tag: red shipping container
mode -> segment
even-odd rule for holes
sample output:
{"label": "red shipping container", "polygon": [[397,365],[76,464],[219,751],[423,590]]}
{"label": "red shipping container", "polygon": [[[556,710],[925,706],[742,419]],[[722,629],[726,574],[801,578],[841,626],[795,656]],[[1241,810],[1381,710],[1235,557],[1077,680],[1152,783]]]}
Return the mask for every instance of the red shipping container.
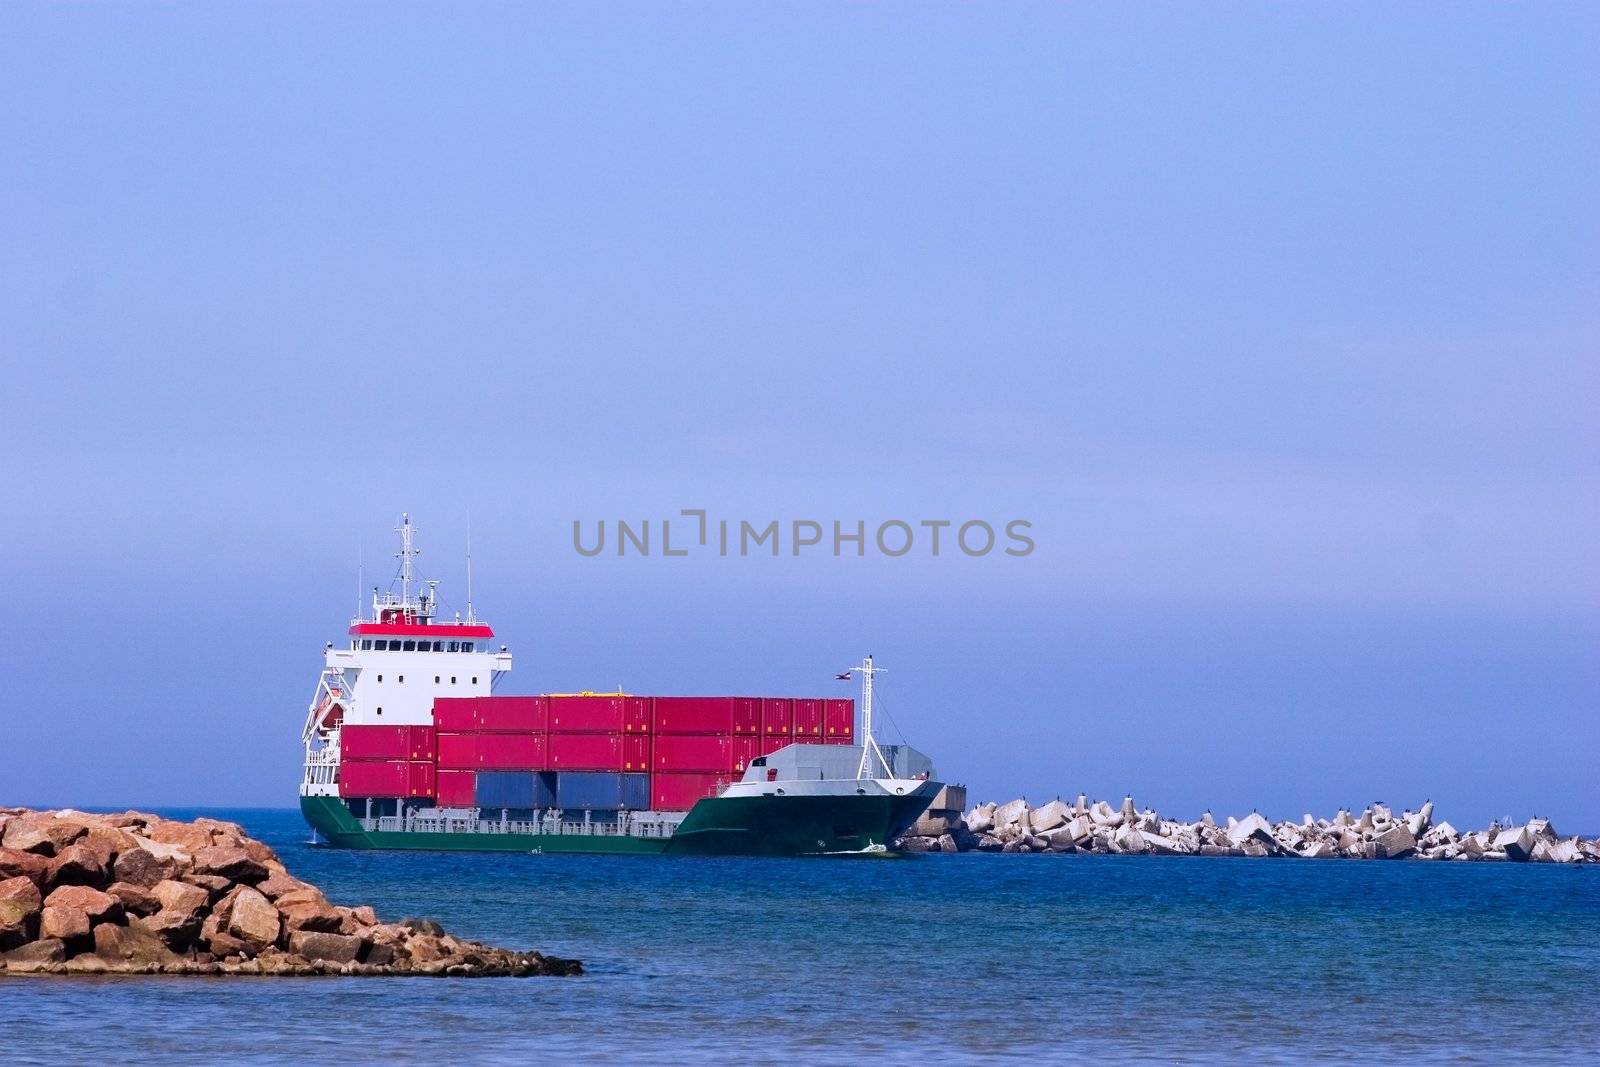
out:
{"label": "red shipping container", "polygon": [[762,699],[749,697],[733,697],[732,727],[730,732],[736,735],[755,736],[761,732],[761,719]]}
{"label": "red shipping container", "polygon": [[357,761],[340,764],[339,777],[340,796],[345,797],[432,797],[434,792],[434,767],[432,763],[397,760],[381,761]]}
{"label": "red shipping container", "polygon": [[657,734],[724,734],[733,732],[733,697],[654,697],[653,702],[653,731]]}
{"label": "red shipping container", "polygon": [[406,796],[414,798],[431,798],[435,796],[436,786],[436,766],[433,762],[411,761],[406,764],[407,768],[407,791]]}
{"label": "red shipping container", "polygon": [[545,770],[547,761],[546,734],[439,733],[437,737],[438,747],[438,765],[441,769],[464,770],[472,769]]}
{"label": "red shipping container", "polygon": [[651,737],[643,734],[623,735],[622,744],[623,772],[648,772],[651,768]]}
{"label": "red shipping container", "polygon": [[477,767],[484,769],[523,770],[547,770],[547,748],[546,735],[526,733],[522,734],[480,734],[477,739]]}
{"label": "red shipping container", "polygon": [[549,700],[549,728],[551,732],[576,732],[649,734],[651,724],[651,698],[622,696],[550,696]]}
{"label": "red shipping container", "polygon": [[759,737],[737,737],[732,739],[730,747],[731,751],[731,769],[735,780],[739,780],[749,765],[749,762],[760,754],[760,746],[763,740]]}
{"label": "red shipping container", "polygon": [[757,756],[763,756],[768,755],[792,743],[793,739],[787,736],[779,737],[764,736],[758,739],[758,745]]}
{"label": "red shipping container", "polygon": [[459,732],[476,730],[476,697],[435,697],[433,704],[434,727],[440,731]]}
{"label": "red shipping container", "polygon": [[767,698],[762,701],[762,717],[761,732],[762,736],[777,736],[786,738],[791,735],[795,700],[788,698]]}
{"label": "red shipping container", "polygon": [[440,769],[436,773],[437,800],[440,807],[462,807],[469,808],[475,806],[475,790],[476,772],[471,770]]}
{"label": "red shipping container", "polygon": [[431,726],[413,725],[406,728],[408,733],[408,758],[414,761],[432,761],[436,759],[436,729]]}
{"label": "red shipping container", "polygon": [[407,763],[403,761],[356,761],[341,764],[339,768],[339,788],[341,797],[403,797],[407,791]]}
{"label": "red shipping container", "polygon": [[409,757],[409,728],[405,726],[375,725],[345,725],[341,728],[339,744],[341,761],[362,760],[403,760]]}
{"label": "red shipping container", "polygon": [[436,734],[437,752],[437,765],[441,769],[475,770],[477,766],[477,743],[480,735],[472,733],[458,733],[441,731]]}
{"label": "red shipping container", "polygon": [[651,776],[651,806],[655,811],[688,811],[700,799],[713,796],[729,781],[726,774],[656,773]]}
{"label": "red shipping container", "polygon": [[600,734],[572,733],[568,734],[549,734],[548,739],[548,767],[554,770],[594,771],[619,772],[623,770],[622,734]]}
{"label": "red shipping container", "polygon": [[657,772],[728,772],[733,764],[729,737],[715,735],[661,734],[654,739],[652,768]]}
{"label": "red shipping container", "polygon": [[850,743],[853,739],[853,728],[855,716],[854,699],[829,699],[825,701],[824,716],[824,739],[830,743]]}
{"label": "red shipping container", "polygon": [[793,736],[798,739],[803,738],[810,742],[823,737],[823,703],[822,699],[798,698],[794,700],[793,713]]}
{"label": "red shipping container", "polygon": [[476,697],[475,721],[477,730],[481,732],[512,733],[543,733],[549,726],[549,699],[544,697]]}
{"label": "red shipping container", "polygon": [[625,733],[648,734],[652,731],[653,698],[632,696],[625,698],[623,729]]}

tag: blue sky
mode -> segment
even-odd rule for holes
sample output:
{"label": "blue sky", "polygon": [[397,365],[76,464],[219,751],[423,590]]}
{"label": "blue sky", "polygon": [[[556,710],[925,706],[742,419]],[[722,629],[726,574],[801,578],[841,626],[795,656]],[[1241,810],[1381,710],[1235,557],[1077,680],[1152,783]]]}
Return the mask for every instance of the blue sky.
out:
{"label": "blue sky", "polygon": [[[834,692],[831,673],[870,650],[886,666],[885,703],[907,736],[983,797],[1133,793],[1169,811],[1331,812],[1342,803],[1434,801],[1458,825],[1512,812],[1597,831],[1599,466],[1600,17],[1586,5],[1097,6],[75,5],[10,4],[0,21],[0,320],[0,550],[6,581],[3,803],[290,804],[297,779],[298,731],[325,641],[339,638],[353,604],[357,556],[379,571],[401,509],[417,516],[428,570],[460,606],[466,515],[473,517],[478,604],[518,655],[512,690]],[[692,506],[734,519],[1030,519],[1039,548],[1028,558],[581,559],[570,548],[572,519],[659,518]]]}

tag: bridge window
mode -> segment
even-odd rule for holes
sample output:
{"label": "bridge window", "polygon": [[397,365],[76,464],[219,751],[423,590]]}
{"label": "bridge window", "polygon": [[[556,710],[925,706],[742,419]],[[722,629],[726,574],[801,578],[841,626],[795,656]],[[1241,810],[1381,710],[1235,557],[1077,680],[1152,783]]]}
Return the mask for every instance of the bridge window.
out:
{"label": "bridge window", "polygon": [[462,652],[474,652],[474,642],[462,642]]}
{"label": "bridge window", "polygon": [[457,682],[457,677],[452,675],[450,684],[455,685]]}
{"label": "bridge window", "polygon": [[432,650],[435,652],[442,652],[444,647],[442,641],[436,641],[432,643]]}
{"label": "bridge window", "polygon": [[381,716],[383,714],[383,710],[381,706],[376,708],[376,714]]}
{"label": "bridge window", "polygon": [[450,641],[447,649],[451,652],[459,652],[459,642],[455,641]]}
{"label": "bridge window", "polygon": [[377,682],[382,684],[383,680],[383,675],[379,674],[377,677]]}
{"label": "bridge window", "polygon": [[372,646],[372,642],[371,639],[364,639],[361,643],[362,650],[371,650]]}
{"label": "bridge window", "polygon": [[403,684],[404,680],[404,676],[400,675],[399,677],[398,675],[398,682]]}
{"label": "bridge window", "polygon": [[477,676],[472,676],[471,683],[475,685],[477,684],[478,680]]}
{"label": "bridge window", "polygon": [[413,640],[408,640],[404,642],[403,651],[415,651],[415,646],[416,642]]}
{"label": "bridge window", "polygon": [[439,684],[441,680],[440,676],[435,676],[435,685]]}

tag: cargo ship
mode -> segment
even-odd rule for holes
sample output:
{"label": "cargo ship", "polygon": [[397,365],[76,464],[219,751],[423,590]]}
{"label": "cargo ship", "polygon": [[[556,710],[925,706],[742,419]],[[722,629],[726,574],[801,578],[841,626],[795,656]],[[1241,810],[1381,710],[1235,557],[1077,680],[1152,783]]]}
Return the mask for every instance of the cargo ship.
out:
{"label": "cargo ship", "polygon": [[820,697],[648,696],[619,691],[514,696],[495,693],[512,666],[512,653],[473,612],[469,578],[465,617],[438,618],[438,581],[416,581],[414,531],[408,516],[401,518],[397,581],[351,622],[346,642],[330,643],[302,731],[305,759],[300,795],[302,813],[322,844],[345,848],[600,853],[805,855],[886,853],[925,810],[941,788],[929,758],[906,745],[879,745],[872,731],[875,666],[871,657],[835,677],[861,681],[860,723],[855,700]]}

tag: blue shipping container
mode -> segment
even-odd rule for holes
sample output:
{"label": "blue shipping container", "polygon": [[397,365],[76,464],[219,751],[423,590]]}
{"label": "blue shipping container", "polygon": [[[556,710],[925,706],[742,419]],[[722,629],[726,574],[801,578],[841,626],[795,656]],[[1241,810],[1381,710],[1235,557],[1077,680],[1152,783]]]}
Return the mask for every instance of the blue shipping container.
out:
{"label": "blue shipping container", "polygon": [[565,810],[615,811],[622,807],[622,774],[610,772],[558,772],[556,784],[556,806]]}
{"label": "blue shipping container", "polygon": [[648,774],[622,774],[621,807],[630,810],[644,810],[650,808],[650,783]]}
{"label": "blue shipping container", "polygon": [[481,808],[512,808],[525,809],[554,807],[555,801],[548,774],[528,771],[479,771],[475,781],[475,804]]}

